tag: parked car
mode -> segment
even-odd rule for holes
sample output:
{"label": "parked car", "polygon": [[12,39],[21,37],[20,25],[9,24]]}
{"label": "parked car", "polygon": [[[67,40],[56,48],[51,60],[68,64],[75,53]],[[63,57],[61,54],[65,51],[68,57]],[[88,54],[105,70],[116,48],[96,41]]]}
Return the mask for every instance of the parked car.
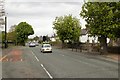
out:
{"label": "parked car", "polygon": [[34,45],[39,46],[39,43],[37,42],[34,43],[36,44]]}
{"label": "parked car", "polygon": [[29,47],[35,47],[37,45],[35,43],[31,42],[30,44],[29,42]]}
{"label": "parked car", "polygon": [[50,44],[42,44],[41,48],[41,52],[44,52],[42,53],[47,52],[51,52],[52,54],[52,48]]}

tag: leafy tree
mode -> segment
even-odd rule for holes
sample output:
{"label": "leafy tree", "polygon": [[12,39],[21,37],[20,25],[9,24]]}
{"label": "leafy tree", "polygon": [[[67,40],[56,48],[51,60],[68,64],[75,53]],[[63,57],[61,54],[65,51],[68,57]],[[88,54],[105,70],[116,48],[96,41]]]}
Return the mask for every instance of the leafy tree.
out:
{"label": "leafy tree", "polygon": [[79,21],[80,20],[75,17],[72,17],[72,15],[68,15],[67,17],[66,15],[64,16],[56,17],[55,21],[53,23],[54,27],[53,27],[57,32],[58,37],[59,37],[63,44],[65,40],[68,40],[70,42],[75,42],[79,40],[80,33],[81,27]]}
{"label": "leafy tree", "polygon": [[43,36],[43,41],[46,41],[47,40],[46,36]]}
{"label": "leafy tree", "polygon": [[34,34],[34,31],[31,25],[25,22],[22,22],[18,24],[15,29],[17,41],[17,43],[24,45],[25,45],[25,42],[28,38],[28,36]]}
{"label": "leafy tree", "polygon": [[14,32],[15,31],[15,27],[18,25],[12,25],[9,30],[9,32]]}
{"label": "leafy tree", "polygon": [[0,29],[0,42],[2,42],[2,31]]}
{"label": "leafy tree", "polygon": [[7,35],[7,40],[9,41],[16,42],[16,38],[15,29],[16,25],[12,25],[14,26],[11,26]]}
{"label": "leafy tree", "polygon": [[104,53],[107,52],[107,41],[106,39],[107,37],[112,38],[120,37],[120,18],[119,20],[120,12],[120,3],[114,2],[101,2],[103,3],[97,2],[89,2],[85,3],[82,7],[82,10],[80,14],[84,19],[85,17],[85,21],[87,22],[86,26],[89,31],[90,34],[94,36],[97,35],[99,38],[100,43],[101,47],[102,48]]}
{"label": "leafy tree", "polygon": [[0,36],[2,40],[1,39],[2,43],[2,48],[4,46],[5,38],[5,31],[2,31],[0,35]]}
{"label": "leafy tree", "polygon": [[39,37],[37,36],[36,35],[33,39],[36,41],[39,41]]}
{"label": "leafy tree", "polygon": [[2,31],[2,42],[6,41],[5,40],[5,31]]}

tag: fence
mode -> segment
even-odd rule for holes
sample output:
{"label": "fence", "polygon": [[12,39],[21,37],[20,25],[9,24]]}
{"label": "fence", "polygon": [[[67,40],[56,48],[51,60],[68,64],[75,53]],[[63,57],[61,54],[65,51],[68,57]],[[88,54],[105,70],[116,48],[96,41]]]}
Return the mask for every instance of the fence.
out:
{"label": "fence", "polygon": [[[73,44],[69,44],[69,48],[73,48],[71,49],[74,50],[82,52],[84,51],[85,52],[99,52],[99,48],[98,44],[94,44],[86,43],[77,43]],[[71,45],[71,46],[70,47],[70,45]]]}
{"label": "fence", "polygon": [[[64,48],[68,48],[72,49],[72,51],[86,52],[99,53],[100,52],[100,48],[99,43],[93,43],[95,44],[91,43],[73,43],[75,44],[69,43],[64,43],[63,47],[64,45]],[[120,54],[120,46],[108,46],[107,50],[108,48],[108,53],[116,53]],[[54,46],[56,46],[60,48],[62,48],[61,45],[62,47],[62,43],[61,43],[57,42],[59,43],[54,43]]]}
{"label": "fence", "polygon": [[109,46],[108,48],[108,52],[111,53],[115,53],[120,54],[120,46]]}

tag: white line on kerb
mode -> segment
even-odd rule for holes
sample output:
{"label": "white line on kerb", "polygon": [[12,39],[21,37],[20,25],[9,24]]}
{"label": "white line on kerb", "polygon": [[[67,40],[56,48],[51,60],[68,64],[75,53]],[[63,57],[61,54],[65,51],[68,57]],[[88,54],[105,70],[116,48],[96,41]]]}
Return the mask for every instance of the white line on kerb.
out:
{"label": "white line on kerb", "polygon": [[41,65],[42,67],[51,79],[53,79],[53,78],[43,65],[42,63]]}
{"label": "white line on kerb", "polygon": [[38,62],[39,62],[39,60],[33,52],[32,53]]}

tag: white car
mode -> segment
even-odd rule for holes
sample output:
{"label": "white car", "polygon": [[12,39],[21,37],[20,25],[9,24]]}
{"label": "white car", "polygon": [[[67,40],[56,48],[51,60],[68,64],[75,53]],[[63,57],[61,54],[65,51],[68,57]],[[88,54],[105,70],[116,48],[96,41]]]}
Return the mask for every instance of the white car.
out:
{"label": "white car", "polygon": [[36,44],[34,45],[39,46],[39,43],[37,42],[34,43]]}
{"label": "white car", "polygon": [[29,42],[29,47],[35,47],[37,45],[35,43],[31,42],[30,44]]}
{"label": "white car", "polygon": [[50,44],[42,44],[41,48],[41,52],[51,52],[52,54],[52,48]]}

